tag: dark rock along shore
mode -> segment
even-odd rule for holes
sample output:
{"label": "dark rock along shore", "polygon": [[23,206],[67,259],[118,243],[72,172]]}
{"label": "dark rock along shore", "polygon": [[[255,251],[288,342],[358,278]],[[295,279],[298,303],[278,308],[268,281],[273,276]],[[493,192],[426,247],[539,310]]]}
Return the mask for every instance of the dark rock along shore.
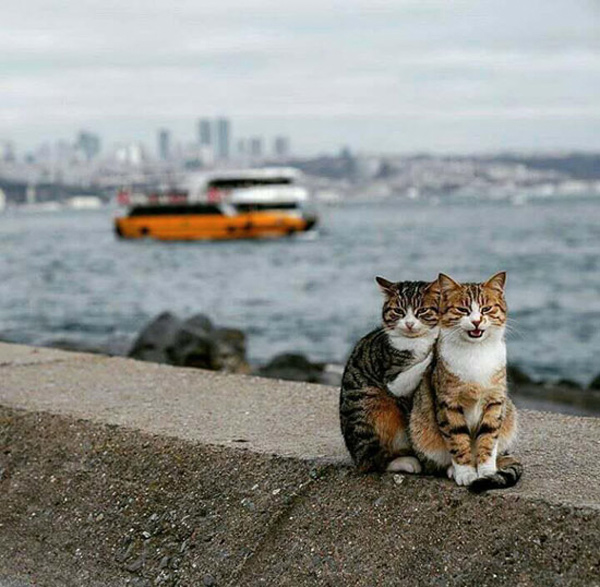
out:
{"label": "dark rock along shore", "polygon": [[254,374],[269,378],[339,385],[340,379],[335,376],[335,370],[328,370],[326,364],[312,362],[303,355],[295,353],[285,353],[278,355],[265,365],[252,369],[246,357],[246,335],[238,329],[216,327],[206,315],[197,314],[186,320],[182,321],[171,313],[163,313],[146,325],[134,342],[127,356],[140,360],[186,367],[193,367],[232,373]]}

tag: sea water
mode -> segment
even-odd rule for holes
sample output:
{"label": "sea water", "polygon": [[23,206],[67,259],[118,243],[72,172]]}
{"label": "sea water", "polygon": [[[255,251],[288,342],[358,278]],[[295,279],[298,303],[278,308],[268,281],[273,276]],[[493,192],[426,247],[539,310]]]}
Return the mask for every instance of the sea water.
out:
{"label": "sea water", "polygon": [[171,243],[148,240],[118,240],[112,232],[112,210],[30,213],[11,211],[0,215],[0,339],[36,344],[70,341],[101,347],[108,341],[130,341],[150,319],[167,310],[183,318],[201,312],[220,325],[240,328],[247,333],[249,358],[258,364],[281,352],[294,351],[305,353],[311,360],[343,362],[355,341],[378,324],[381,298],[373,278],[378,274],[392,280],[416,279],[433,280],[440,270],[461,281],[483,280],[500,269],[508,272],[507,295],[511,317],[508,337],[509,359],[540,379],[569,378],[585,383],[600,372],[600,199],[569,199],[536,201],[517,206],[507,202],[448,201],[351,203],[321,208],[319,232],[281,240]]}

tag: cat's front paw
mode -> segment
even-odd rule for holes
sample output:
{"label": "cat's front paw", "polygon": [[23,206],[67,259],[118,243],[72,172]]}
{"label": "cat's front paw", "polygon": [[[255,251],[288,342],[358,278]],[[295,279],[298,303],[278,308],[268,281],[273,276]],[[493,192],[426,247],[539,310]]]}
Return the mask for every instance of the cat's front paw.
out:
{"label": "cat's front paw", "polygon": [[454,464],[453,467],[453,474],[455,482],[460,486],[468,486],[479,477],[476,469],[470,465],[462,465]]}

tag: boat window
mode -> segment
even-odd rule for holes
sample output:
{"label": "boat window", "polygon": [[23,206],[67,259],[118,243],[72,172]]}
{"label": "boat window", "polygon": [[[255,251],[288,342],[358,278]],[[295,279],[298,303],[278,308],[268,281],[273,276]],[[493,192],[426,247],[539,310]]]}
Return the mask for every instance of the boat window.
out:
{"label": "boat window", "polygon": [[240,178],[214,179],[208,183],[208,188],[225,189],[250,188],[250,187],[276,185],[290,185],[293,183],[293,179],[289,177],[273,177],[271,178]]}
{"label": "boat window", "polygon": [[241,212],[259,211],[268,210],[286,210],[299,208],[298,207],[297,203],[286,203],[239,203],[235,204],[236,208]]}
{"label": "boat window", "polygon": [[176,215],[221,215],[222,213],[218,206],[207,204],[195,204],[175,205],[168,205],[170,204],[160,205],[136,206],[130,211],[129,216],[153,216]]}

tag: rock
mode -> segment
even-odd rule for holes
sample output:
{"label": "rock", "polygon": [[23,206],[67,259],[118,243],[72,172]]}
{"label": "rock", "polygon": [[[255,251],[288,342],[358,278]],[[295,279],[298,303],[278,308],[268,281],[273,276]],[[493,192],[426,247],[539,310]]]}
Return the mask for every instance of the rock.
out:
{"label": "rock", "polygon": [[317,383],[321,383],[324,370],[324,365],[321,363],[311,363],[304,355],[293,353],[284,353],[274,357],[268,364],[258,369],[257,374],[264,377],[279,379]]}
{"label": "rock", "polygon": [[532,384],[536,383],[532,378],[518,367],[514,365],[508,365],[507,370],[507,377],[509,382],[516,385]]}
{"label": "rock", "polygon": [[246,498],[242,499],[241,504],[244,508],[250,511],[254,511],[256,508],[256,506],[253,501],[252,502],[249,498]]}
{"label": "rock", "polygon": [[600,390],[600,374],[599,374],[590,382],[589,387],[589,389],[596,390]]}
{"label": "rock", "polygon": [[126,541],[122,548],[118,551],[115,557],[115,560],[120,563],[124,563],[126,560],[130,558],[134,551],[135,547],[134,543],[133,543],[129,537]]}
{"label": "rock", "polygon": [[204,314],[197,314],[180,324],[172,339],[169,343],[167,351],[170,363],[175,365],[208,369],[213,369],[214,359],[213,360],[214,348],[214,328],[212,322]]}
{"label": "rock", "polygon": [[248,373],[250,369],[246,359],[246,338],[244,333],[238,329],[226,328],[215,328],[210,320],[202,314],[198,314],[187,320],[180,327],[167,351],[171,363],[178,366],[193,367],[233,373]]}
{"label": "rock", "polygon": [[182,322],[175,316],[168,312],[160,315],[144,328],[129,351],[129,357],[147,361],[171,364],[177,366],[191,367],[235,373],[250,373],[250,368],[246,359],[246,338],[243,332],[236,329],[215,327],[209,318],[202,314],[197,314]]}
{"label": "rock", "polygon": [[163,363],[169,363],[169,357],[166,350],[171,346],[176,335],[181,325],[180,320],[174,315],[168,312],[164,312],[146,326],[135,341],[128,355],[133,358],[145,361]]}
{"label": "rock", "polygon": [[72,352],[79,352],[97,354],[107,354],[102,347],[91,345],[83,341],[76,339],[65,339],[62,338],[58,339],[43,340],[37,343],[41,346],[49,347]]}
{"label": "rock", "polygon": [[127,565],[125,567],[126,570],[132,573],[135,573],[142,569],[144,565],[144,558],[145,557],[141,556],[135,560]]}
{"label": "rock", "polygon": [[131,340],[129,336],[121,334],[116,334],[100,342],[94,342],[94,343],[76,338],[58,338],[44,339],[35,341],[37,345],[47,347],[68,351],[98,354],[112,356],[127,356],[131,346]]}
{"label": "rock", "polygon": [[561,379],[556,382],[556,385],[573,389],[581,389],[581,385],[577,382],[569,379],[564,378],[566,379]]}
{"label": "rock", "polygon": [[230,328],[219,328],[215,334],[216,347],[213,359],[213,368],[227,372],[238,373],[250,373],[250,368],[246,360],[246,336],[241,330]]}
{"label": "rock", "polygon": [[213,587],[216,583],[216,582],[213,576],[209,574],[205,574],[203,578],[203,583],[204,587]]}

